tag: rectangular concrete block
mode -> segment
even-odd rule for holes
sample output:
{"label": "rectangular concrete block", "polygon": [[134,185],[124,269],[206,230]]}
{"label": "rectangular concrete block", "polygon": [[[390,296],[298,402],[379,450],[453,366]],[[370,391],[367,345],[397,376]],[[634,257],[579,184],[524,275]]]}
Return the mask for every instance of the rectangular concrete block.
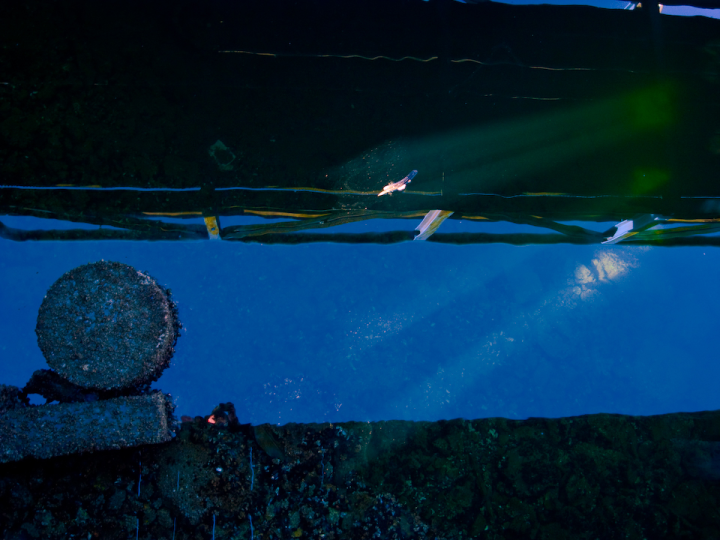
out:
{"label": "rectangular concrete block", "polygon": [[167,399],[162,393],[156,392],[148,395],[116,398],[86,403],[53,404],[8,411],[0,416],[0,462],[16,461],[26,457],[44,458],[89,451],[117,449],[147,444],[167,442],[172,438],[169,430]]}

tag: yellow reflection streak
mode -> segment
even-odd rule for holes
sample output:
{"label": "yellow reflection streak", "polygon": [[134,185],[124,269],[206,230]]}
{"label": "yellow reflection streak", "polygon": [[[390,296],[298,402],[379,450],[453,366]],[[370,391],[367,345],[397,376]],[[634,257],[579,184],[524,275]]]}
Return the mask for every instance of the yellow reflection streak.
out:
{"label": "yellow reflection streak", "polygon": [[[277,58],[292,57],[315,58],[326,58],[357,59],[373,61],[378,60],[385,60],[395,62],[399,62],[408,60],[425,63],[438,60],[439,56],[431,56],[426,58],[422,58],[411,56],[406,56],[395,58],[382,55],[374,56],[365,56],[357,54],[349,54],[345,55],[337,54],[290,53],[279,53],[263,52],[240,50],[219,50],[218,53],[225,54],[241,54]],[[526,65],[521,63],[499,62],[484,62],[476,59],[464,58],[459,59],[450,59],[450,62],[455,64],[472,63],[485,67],[492,67],[500,65],[510,65],[522,68],[555,71],[611,71],[613,70],[605,69],[582,67],[561,67],[539,66]],[[643,73],[642,71],[628,70],[623,69],[622,71],[634,73]]]}
{"label": "yellow reflection streak", "polygon": [[185,212],[142,212],[143,215],[152,216],[178,217],[187,216],[202,216],[202,212],[196,211],[187,211]]}
{"label": "yellow reflection streak", "polygon": [[296,57],[319,58],[332,58],[351,59],[351,58],[367,60],[376,60],[381,59],[396,62],[407,60],[411,60],[425,63],[426,62],[437,60],[438,56],[434,56],[427,58],[422,58],[407,56],[396,58],[381,56],[368,57],[354,54],[349,55],[329,54],[286,53],[269,53],[238,50],[222,50],[217,52],[219,53],[243,54],[260,56],[281,57]]}
{"label": "yellow reflection streak", "polygon": [[246,209],[245,208],[244,213],[258,215],[266,217],[290,217],[302,219],[309,218],[317,218],[326,216],[330,215],[329,213],[309,214],[295,213],[276,211],[266,211]]}

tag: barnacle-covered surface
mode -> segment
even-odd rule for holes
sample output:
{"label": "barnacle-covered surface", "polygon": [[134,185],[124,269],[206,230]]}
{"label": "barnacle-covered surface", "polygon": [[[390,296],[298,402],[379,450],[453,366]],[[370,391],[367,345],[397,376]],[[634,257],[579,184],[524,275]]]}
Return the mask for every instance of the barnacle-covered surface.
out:
{"label": "barnacle-covered surface", "polygon": [[171,443],[138,449],[93,453],[0,466],[0,525],[7,538],[67,538],[73,535],[92,538],[210,539],[283,538],[608,538],[704,538],[720,528],[720,460],[716,442],[720,439],[720,412],[637,417],[604,414],[570,418],[515,421],[499,418],[468,421],[297,424],[252,426],[238,424],[232,404],[224,404],[206,417],[187,418]]}
{"label": "barnacle-covered surface", "polygon": [[9,385],[0,385],[0,414],[10,410],[27,407],[29,404],[28,397],[23,395],[21,390],[17,387]]}
{"label": "barnacle-covered surface", "polygon": [[66,379],[79,386],[96,389],[120,389],[147,383],[157,379],[169,364],[179,332],[180,325],[175,304],[170,299],[170,291],[163,288],[151,277],[126,264],[107,261],[99,261],[72,269],[59,278],[49,289],[40,308],[36,330],[39,345],[49,365]]}
{"label": "barnacle-covered surface", "polygon": [[114,449],[165,442],[171,439],[168,423],[172,406],[167,396],[156,390],[141,396],[126,396],[89,402],[50,404],[38,407],[17,407],[0,414],[0,462],[16,461],[30,456],[43,459],[69,454]]}

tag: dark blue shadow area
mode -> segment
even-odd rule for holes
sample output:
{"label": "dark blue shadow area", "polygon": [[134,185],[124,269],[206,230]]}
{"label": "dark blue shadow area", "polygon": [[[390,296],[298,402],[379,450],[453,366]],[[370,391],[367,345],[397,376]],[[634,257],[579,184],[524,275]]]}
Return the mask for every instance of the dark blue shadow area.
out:
{"label": "dark blue shadow area", "polygon": [[443,418],[561,416],[600,412],[648,414],[718,408],[715,384],[720,372],[713,342],[711,307],[720,301],[720,285],[713,277],[720,256],[711,248],[633,248],[618,246],[453,246],[417,242],[391,246],[324,244],[276,246],[222,242],[151,243],[109,242],[2,243],[0,298],[4,313],[0,339],[0,383],[23,386],[33,370],[46,367],[34,334],[36,316],[45,292],[56,279],[75,266],[103,259],[124,262],[146,271],[173,291],[184,327],[172,365],[155,385],[176,397],[178,414],[206,414],[221,401],[234,401],[243,423],[404,419],[431,420]]}

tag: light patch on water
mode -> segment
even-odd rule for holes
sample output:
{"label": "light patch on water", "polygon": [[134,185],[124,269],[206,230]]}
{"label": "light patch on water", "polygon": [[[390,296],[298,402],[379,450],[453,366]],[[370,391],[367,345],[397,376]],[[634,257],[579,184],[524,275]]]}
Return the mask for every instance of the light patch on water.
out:
{"label": "light patch on water", "polygon": [[588,301],[596,297],[602,284],[617,281],[628,274],[630,270],[639,267],[637,259],[628,252],[618,253],[605,250],[598,250],[594,255],[589,264],[579,264],[574,271],[574,279],[570,280],[570,290],[561,291],[560,298],[568,301],[570,296],[583,301]]}

